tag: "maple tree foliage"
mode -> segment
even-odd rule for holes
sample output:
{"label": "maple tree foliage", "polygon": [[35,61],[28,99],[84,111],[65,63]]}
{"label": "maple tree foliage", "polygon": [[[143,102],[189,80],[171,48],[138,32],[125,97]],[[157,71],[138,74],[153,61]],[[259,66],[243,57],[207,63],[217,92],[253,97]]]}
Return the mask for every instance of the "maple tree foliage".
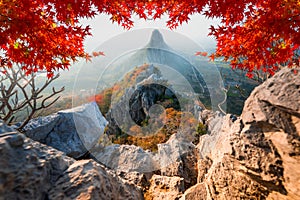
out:
{"label": "maple tree foliage", "polygon": [[[245,1],[244,6],[237,3],[230,8],[231,12],[223,13],[222,22],[223,24],[217,28],[211,27],[211,35],[215,36],[217,40],[217,48],[216,53],[211,56],[222,56],[225,61],[229,61],[232,67],[248,71],[247,76],[252,79],[254,75],[260,76],[257,72],[261,72],[272,75],[283,66],[299,66],[300,24],[300,2],[296,0],[285,0],[269,1]],[[215,9],[211,9],[207,16],[213,15]]]}
{"label": "maple tree foliage", "polygon": [[100,13],[110,15],[112,21],[117,23],[129,30],[133,25],[132,15],[136,15],[144,19],[159,19],[163,15],[168,15],[169,19],[166,25],[172,29],[189,20],[190,15],[199,13],[211,18],[221,18],[221,25],[217,27],[211,27],[211,35],[215,36],[217,43],[216,53],[211,55],[212,59],[217,56],[222,57],[225,61],[229,61],[232,67],[247,70],[250,77],[252,71],[259,70],[272,74],[282,65],[291,65],[299,61],[298,57],[300,36],[299,28],[300,20],[300,4],[298,0],[243,0],[239,1],[233,0],[144,0],[68,0],[1,0],[0,5],[0,38],[1,66],[11,66],[15,63],[22,65],[27,74],[39,71],[47,71],[49,77],[53,76],[53,72],[60,69],[66,69],[80,57],[90,60],[91,56],[84,51],[83,42],[85,37],[91,33],[88,26],[84,27],[79,22],[79,18],[90,18]]}
{"label": "maple tree foliage", "polygon": [[24,0],[20,1],[12,0],[5,0],[0,2],[0,44],[2,53],[1,56],[1,66],[5,65],[10,67],[14,64],[18,64],[22,66],[23,70],[28,74],[39,71],[47,71],[49,77],[53,76],[53,70],[64,69],[69,67],[72,61],[75,61],[78,56],[82,57],[87,56],[83,48],[83,41],[85,36],[89,34],[89,28],[78,25],[78,16],[92,16],[90,9],[83,10],[79,9],[74,10],[71,8],[77,4],[60,3],[60,1],[38,1]]}

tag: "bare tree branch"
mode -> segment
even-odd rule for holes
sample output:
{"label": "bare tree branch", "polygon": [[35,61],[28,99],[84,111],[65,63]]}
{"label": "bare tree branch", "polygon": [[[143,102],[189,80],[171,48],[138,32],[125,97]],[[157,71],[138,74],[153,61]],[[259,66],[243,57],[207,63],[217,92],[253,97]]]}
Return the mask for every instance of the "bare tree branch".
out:
{"label": "bare tree branch", "polygon": [[21,124],[18,129],[19,131],[23,131],[23,129],[28,122],[33,118],[34,114],[38,111],[49,107],[53,105],[61,97],[59,96],[52,100],[50,100],[63,91],[64,91],[64,86],[60,90],[56,90],[53,86],[51,93],[48,95],[42,94],[46,88],[48,88],[51,83],[58,78],[59,78],[59,74],[47,80],[38,89],[36,82],[37,74],[33,73],[29,75],[25,74],[21,66],[12,67],[0,66],[6,71],[0,78],[0,118],[4,121],[9,124],[15,123],[18,118],[18,115],[25,110],[28,111],[24,121]]}

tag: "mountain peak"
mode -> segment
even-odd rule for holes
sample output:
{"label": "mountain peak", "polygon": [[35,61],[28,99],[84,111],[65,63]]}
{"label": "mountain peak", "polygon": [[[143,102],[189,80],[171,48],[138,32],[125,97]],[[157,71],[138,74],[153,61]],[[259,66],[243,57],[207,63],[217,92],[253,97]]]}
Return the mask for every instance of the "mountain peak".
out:
{"label": "mountain peak", "polygon": [[152,31],[152,34],[149,42],[146,47],[151,48],[168,49],[169,49],[168,45],[165,42],[163,36],[160,32],[160,31],[156,29]]}

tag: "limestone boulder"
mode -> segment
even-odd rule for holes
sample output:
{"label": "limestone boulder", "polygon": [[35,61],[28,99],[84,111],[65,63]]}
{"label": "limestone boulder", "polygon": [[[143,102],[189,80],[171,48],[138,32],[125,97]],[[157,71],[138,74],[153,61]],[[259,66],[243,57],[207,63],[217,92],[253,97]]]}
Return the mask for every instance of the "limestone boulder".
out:
{"label": "limestone boulder", "polygon": [[92,160],[83,160],[77,161],[65,155],[66,154],[53,148],[32,140],[17,132],[7,132],[0,134],[0,199],[22,199],[26,200],[39,199],[89,199],[93,200],[104,199],[127,199],[138,200],[143,199],[142,189],[117,175],[114,171],[108,169]]}
{"label": "limestone boulder", "polygon": [[198,191],[202,191],[202,197],[206,199],[300,199],[300,158],[299,153],[300,143],[299,130],[300,118],[299,112],[300,104],[300,72],[296,73],[291,69],[284,69],[271,78],[254,90],[246,102],[242,115],[233,122],[229,115],[225,116],[222,121],[221,128],[216,132],[209,135],[202,136],[197,147],[200,155],[200,160],[198,160],[198,184],[187,190],[184,196],[190,199],[196,198]]}
{"label": "limestone boulder", "polygon": [[39,117],[30,121],[24,128],[26,136],[32,139],[57,149],[66,153],[67,155],[77,159],[87,153],[98,141],[100,137],[103,133],[106,125],[107,125],[107,121],[102,115],[96,103],[92,101],[92,103],[87,104],[74,108],[68,110],[64,110],[52,115],[44,117]]}
{"label": "limestone boulder", "polygon": [[49,192],[49,199],[63,200],[66,199],[76,199],[80,200],[93,199],[91,200],[108,199],[121,200],[125,199],[132,200],[139,200],[143,199],[143,194],[141,189],[137,187],[133,184],[126,181],[120,178],[114,173],[112,173],[99,164],[93,161],[89,160],[82,160],[76,162],[72,164],[56,182]]}
{"label": "limestone boulder", "polygon": [[156,175],[153,175],[153,176],[150,181],[150,187],[148,191],[144,195],[146,200],[166,200],[164,199],[172,200],[179,199],[182,195],[184,191],[184,185],[183,178],[178,177],[174,176],[172,177]]}

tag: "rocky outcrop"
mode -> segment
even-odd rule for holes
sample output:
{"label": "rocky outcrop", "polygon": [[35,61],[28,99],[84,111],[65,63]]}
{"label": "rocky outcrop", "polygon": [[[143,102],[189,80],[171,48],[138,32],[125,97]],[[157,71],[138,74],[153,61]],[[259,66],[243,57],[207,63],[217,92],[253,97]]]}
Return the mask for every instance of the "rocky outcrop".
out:
{"label": "rocky outcrop", "polygon": [[106,119],[103,117],[96,103],[94,102],[82,106],[67,110],[61,111],[55,114],[49,116],[33,119],[26,125],[24,129],[26,136],[34,140],[55,148],[66,153],[67,155],[77,159],[85,154],[98,142],[99,138],[103,133],[105,127],[107,123]]}
{"label": "rocky outcrop", "polygon": [[0,135],[0,150],[1,154],[0,159],[0,195],[1,199],[44,199],[48,198],[48,192],[53,186],[60,175],[67,169],[70,164],[74,163],[73,159],[67,157],[61,152],[54,149],[33,141],[16,132],[8,132]]}
{"label": "rocky outcrop", "polygon": [[184,194],[180,199],[181,200],[203,200],[207,199],[207,195],[206,188],[204,183],[199,183],[191,187],[187,190],[186,190]]}
{"label": "rocky outcrop", "polygon": [[109,168],[115,170],[125,172],[133,172],[146,173],[155,171],[159,170],[160,166],[158,164],[154,159],[152,152],[145,151],[141,148],[133,145],[118,145],[114,144],[100,149],[95,148],[91,153],[98,162],[103,164]]}
{"label": "rocky outcrop", "polygon": [[183,178],[177,177],[176,176],[170,177],[157,175],[153,175],[150,181],[150,187],[149,189],[144,196],[146,200],[154,200],[173,199],[178,199],[182,194],[184,190],[184,185]]}
{"label": "rocky outcrop", "polygon": [[[255,89],[245,104],[245,106],[241,117],[234,121],[230,115],[223,118],[221,128],[210,135],[202,136],[197,147],[201,158],[198,162],[198,184],[187,190],[182,198],[191,199],[199,198],[208,199],[300,199],[300,176],[299,137],[300,131],[299,127],[300,117],[300,73],[294,73],[292,69],[284,69]],[[198,191],[202,191],[201,196]]]}
{"label": "rocky outcrop", "polygon": [[148,173],[130,172],[125,172],[117,170],[116,173],[118,176],[135,185],[144,189],[149,188],[149,181],[153,174],[154,173]]}
{"label": "rocky outcrop", "polygon": [[184,183],[184,187],[187,188],[195,184],[196,184],[198,171],[197,170],[197,159],[198,155],[194,144],[185,137],[181,137],[180,132],[171,136],[167,142],[163,144],[158,144],[158,151],[156,155],[156,159],[160,164],[160,170],[162,175],[171,177],[176,176],[183,178]]}
{"label": "rocky outcrop", "polygon": [[149,43],[146,46],[146,47],[151,48],[164,49],[169,50],[170,48],[165,42],[163,36],[159,31],[160,30],[154,29],[156,30],[153,30]]}
{"label": "rocky outcrop", "polygon": [[[142,182],[144,175],[151,175],[158,172],[164,176],[170,177],[177,176],[183,178],[184,187],[187,188],[197,183],[198,170],[197,169],[197,161],[198,153],[194,144],[184,135],[178,133],[171,136],[167,142],[163,144],[158,144],[158,151],[156,152],[145,151],[141,148],[133,145],[120,145],[114,144],[106,147],[99,145],[92,149],[91,153],[96,161],[110,168],[119,172],[121,176],[128,180],[133,179],[138,179],[132,182]],[[124,173],[138,173],[139,175],[129,176],[125,176]],[[146,185],[145,183],[138,185]],[[150,179],[147,176],[146,180]]]}
{"label": "rocky outcrop", "polygon": [[263,133],[265,140],[269,140],[276,151],[278,158],[275,165],[270,163],[268,167],[282,176],[282,185],[285,193],[278,191],[272,191],[269,198],[285,198],[296,199],[300,198],[300,172],[299,168],[300,164],[300,74],[298,69],[295,74],[293,69],[283,69],[280,73],[276,74],[273,78],[268,80],[258,88],[254,90],[250,98],[246,102],[242,116],[245,127],[249,132],[259,128]]}
{"label": "rocky outcrop", "polygon": [[9,132],[10,128],[4,133],[3,127],[0,136],[0,199],[8,200],[13,199],[79,199],[130,199],[135,200],[144,198],[140,189],[134,185],[117,176],[114,172],[108,170],[99,164],[91,160],[86,160],[76,161],[63,153],[53,148],[34,141],[16,132]]}
{"label": "rocky outcrop", "polygon": [[170,107],[172,107],[176,109],[180,109],[179,102],[175,94],[168,88],[166,86],[155,83],[150,83],[152,84],[141,85],[143,86],[138,86],[134,93],[132,95],[129,101],[129,112],[132,119],[136,124],[141,125],[145,121],[148,116],[149,118],[149,111],[151,107],[155,104],[160,104],[163,108],[164,106],[163,102],[168,99],[172,99],[174,103],[167,104],[169,105],[165,108]]}
{"label": "rocky outcrop", "polygon": [[263,124],[267,124],[275,129],[280,129],[289,134],[295,136],[299,135],[300,129],[296,126],[300,124],[295,123],[296,119],[294,118],[299,118],[300,108],[300,84],[299,75],[293,73],[293,69],[283,69],[280,73],[276,74],[273,78],[268,80],[263,84],[255,89],[247,100],[242,114],[242,119],[245,124],[256,124],[258,123]]}
{"label": "rocky outcrop", "polygon": [[[92,160],[84,160],[76,161],[60,151],[32,140],[16,132],[11,128],[0,122],[0,199],[148,199],[212,200],[233,199],[300,199],[300,72],[295,73],[290,69],[284,69],[254,90],[246,103],[241,117],[226,116],[206,110],[198,109],[199,121],[205,124],[209,134],[201,136],[197,145],[192,144],[186,135],[179,132],[171,136],[166,143],[158,145],[158,150],[156,154],[132,145],[97,145],[90,151],[99,164]],[[44,138],[41,142],[53,141],[41,131],[47,130],[49,132],[62,129],[55,128],[60,118],[57,114],[44,119],[49,123],[49,130],[42,122],[38,127],[31,123],[32,137]],[[95,121],[88,121],[99,127],[104,120],[98,114]],[[84,110],[78,109],[82,120],[87,114]],[[88,130],[90,136],[94,136],[95,132]],[[63,144],[64,140],[57,140]]]}
{"label": "rocky outcrop", "polygon": [[[115,91],[112,97],[112,104],[109,111],[105,115],[109,123],[106,130],[106,134],[113,137],[126,133],[133,135],[136,134],[129,130],[133,126],[137,125],[144,126],[148,120],[156,120],[151,118],[151,112],[160,111],[152,108],[155,104],[163,108],[173,107],[175,109],[180,109],[179,101],[172,89],[167,80],[163,78],[159,69],[153,65],[144,65],[127,74],[124,79],[117,83],[122,87],[117,91]],[[143,128],[143,134],[148,135],[153,134],[153,128]],[[122,96],[118,93],[122,91],[126,91]],[[170,104],[169,99],[173,99]]]}
{"label": "rocky outcrop", "polygon": [[76,162],[70,166],[64,173],[64,175],[59,178],[49,192],[49,198],[58,200],[69,199],[83,199],[81,200],[90,199],[98,200],[101,199],[118,199],[120,200],[125,199],[134,200],[143,199],[143,195],[141,191],[134,185],[128,183],[121,179],[113,173],[111,174],[109,170],[107,170],[97,163],[90,160],[82,160]]}

